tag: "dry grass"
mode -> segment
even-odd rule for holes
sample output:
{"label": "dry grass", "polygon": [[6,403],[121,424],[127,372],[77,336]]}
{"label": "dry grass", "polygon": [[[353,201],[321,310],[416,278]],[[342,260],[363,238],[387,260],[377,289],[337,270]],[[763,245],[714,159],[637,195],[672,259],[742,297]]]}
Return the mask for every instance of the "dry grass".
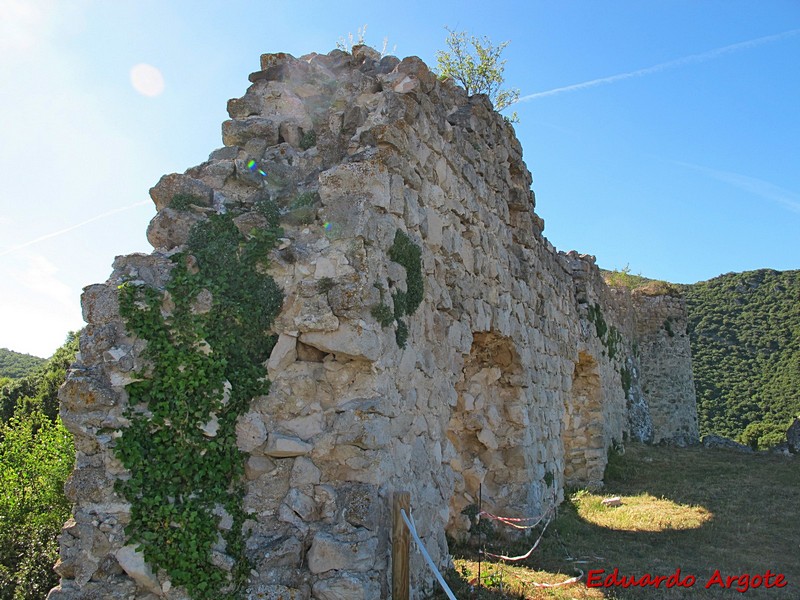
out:
{"label": "dry grass", "polygon": [[613,507],[606,506],[601,503],[608,495],[593,494],[582,490],[571,495],[571,500],[580,518],[588,523],[609,529],[621,531],[643,531],[656,532],[660,531],[696,529],[712,519],[713,515],[704,507],[679,504],[665,498],[657,498],[646,492],[635,495],[624,495],[620,497],[622,505]]}
{"label": "dry grass", "polygon": [[[608,598],[627,599],[723,599],[728,598],[796,600],[800,598],[800,459],[762,454],[749,455],[720,450],[667,448],[631,445],[623,457],[613,457],[606,474],[607,486],[600,494],[575,489],[559,509],[558,518],[550,525],[539,548],[530,558],[514,566],[483,560],[481,566],[481,586],[477,586],[478,549],[464,546],[452,548],[456,569],[447,576],[458,599],[511,600]],[[585,572],[601,569],[610,574],[616,567],[622,576],[668,576],[680,569],[682,578],[692,574],[697,580],[691,588],[635,587],[587,588],[585,576],[583,582],[559,588],[535,588],[533,582],[553,583],[566,580],[579,569]],[[717,568],[723,577],[763,574],[768,570],[784,575],[788,585],[782,588],[752,588],[741,594],[735,588],[744,581],[734,582],[730,590],[715,586],[704,589]],[[521,554],[528,550],[533,540],[503,541],[499,535],[488,535],[485,548],[494,553]],[[620,495],[623,504],[618,507],[602,506],[601,499]]]}

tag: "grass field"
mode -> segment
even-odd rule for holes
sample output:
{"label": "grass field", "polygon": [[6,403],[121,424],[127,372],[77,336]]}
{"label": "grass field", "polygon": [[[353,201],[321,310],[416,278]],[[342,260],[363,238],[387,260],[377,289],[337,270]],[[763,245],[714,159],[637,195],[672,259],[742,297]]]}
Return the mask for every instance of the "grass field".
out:
{"label": "grass field", "polygon": [[[446,576],[457,598],[495,599],[583,599],[596,598],[639,599],[726,598],[800,600],[800,458],[696,448],[672,448],[629,445],[623,456],[612,455],[606,474],[606,487],[598,493],[572,489],[532,557],[516,564],[482,560],[481,586],[477,586],[478,550],[467,545],[451,547],[456,568]],[[662,580],[658,588],[647,586],[586,587],[588,572],[603,569],[601,581],[616,568],[621,577],[672,576],[680,568],[680,580],[687,585],[689,574],[696,579],[692,587],[664,587],[670,580]],[[536,538],[506,542],[497,534],[487,534],[486,551],[514,556],[526,553]],[[534,583],[558,583],[576,575],[578,568],[585,573],[580,582],[557,588],[537,588]],[[774,574],[767,583],[780,583],[776,575],[783,575],[786,586],[766,589],[755,575],[764,575],[768,569]],[[621,496],[622,506],[608,507],[601,504],[602,498]],[[728,589],[716,583],[720,578],[725,585],[728,576],[735,576]],[[746,592],[744,574],[749,574],[748,585]]]}

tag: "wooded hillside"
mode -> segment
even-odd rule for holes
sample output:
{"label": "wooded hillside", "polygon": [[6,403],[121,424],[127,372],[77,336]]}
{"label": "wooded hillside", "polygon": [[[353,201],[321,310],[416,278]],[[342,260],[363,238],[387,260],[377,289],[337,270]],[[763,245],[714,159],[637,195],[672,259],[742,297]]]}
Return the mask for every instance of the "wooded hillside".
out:
{"label": "wooded hillside", "polygon": [[800,415],[800,271],[777,271],[766,269],[741,273],[732,273],[692,285],[680,286],[687,299],[692,356],[701,435],[713,433],[729,437],[754,446],[765,448],[781,442],[794,417]]}
{"label": "wooded hillside", "polygon": [[15,352],[5,348],[0,348],[0,378],[6,377],[11,378],[19,378],[31,374],[35,369],[43,364],[47,360],[32,355]]}
{"label": "wooded hillside", "polygon": [[41,600],[59,580],[52,568],[57,558],[58,548],[57,537],[63,524],[70,515],[71,505],[64,495],[64,483],[72,468],[74,460],[72,437],[64,428],[58,416],[58,390],[77,351],[78,341],[76,334],[70,334],[65,344],[49,359],[24,378],[0,382],[0,600]]}

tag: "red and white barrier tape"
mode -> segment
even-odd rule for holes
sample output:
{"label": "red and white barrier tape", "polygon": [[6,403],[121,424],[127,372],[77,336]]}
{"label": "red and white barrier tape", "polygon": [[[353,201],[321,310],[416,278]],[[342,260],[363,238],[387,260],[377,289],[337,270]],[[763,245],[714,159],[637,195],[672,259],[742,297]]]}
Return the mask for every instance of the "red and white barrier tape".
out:
{"label": "red and white barrier tape", "polygon": [[500,559],[505,561],[516,562],[529,558],[534,551],[535,551],[542,539],[544,534],[552,519],[550,517],[545,524],[540,535],[532,547],[526,554],[515,557],[511,557],[503,555],[498,555],[482,551],[483,555],[493,558]]}
{"label": "red and white barrier tape", "polygon": [[553,588],[571,584],[579,582],[584,576],[584,572],[579,569],[580,575],[571,578],[562,582],[552,584],[548,583],[526,582],[529,585],[539,588]]}

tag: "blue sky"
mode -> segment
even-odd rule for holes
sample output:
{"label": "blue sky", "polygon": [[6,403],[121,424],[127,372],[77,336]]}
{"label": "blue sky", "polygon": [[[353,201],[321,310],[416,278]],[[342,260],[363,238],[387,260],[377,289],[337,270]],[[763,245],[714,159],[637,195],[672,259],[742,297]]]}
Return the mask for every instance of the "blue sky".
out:
{"label": "blue sky", "polygon": [[[445,26],[511,43],[505,51],[507,84],[528,98],[515,106],[521,121],[516,127],[534,183],[538,214],[546,220],[545,234],[558,249],[596,254],[599,265],[683,283],[705,280],[723,273],[767,267],[782,270],[800,268],[798,245],[800,226],[800,3],[795,0],[682,0],[373,3],[355,2],[214,2],[174,0],[0,0],[0,346],[48,357],[69,331],[82,327],[78,296],[83,286],[107,279],[115,255],[151,251],[144,232],[154,211],[147,192],[162,174],[182,171],[201,162],[220,144],[227,99],[243,95],[262,52],[289,52],[295,56],[332,50],[340,38],[366,24],[366,41],[380,49],[385,36],[398,57],[417,55],[433,67],[436,50],[444,47]],[[151,97],[136,91],[131,82],[132,67],[148,63],[163,75],[164,91]]]}

